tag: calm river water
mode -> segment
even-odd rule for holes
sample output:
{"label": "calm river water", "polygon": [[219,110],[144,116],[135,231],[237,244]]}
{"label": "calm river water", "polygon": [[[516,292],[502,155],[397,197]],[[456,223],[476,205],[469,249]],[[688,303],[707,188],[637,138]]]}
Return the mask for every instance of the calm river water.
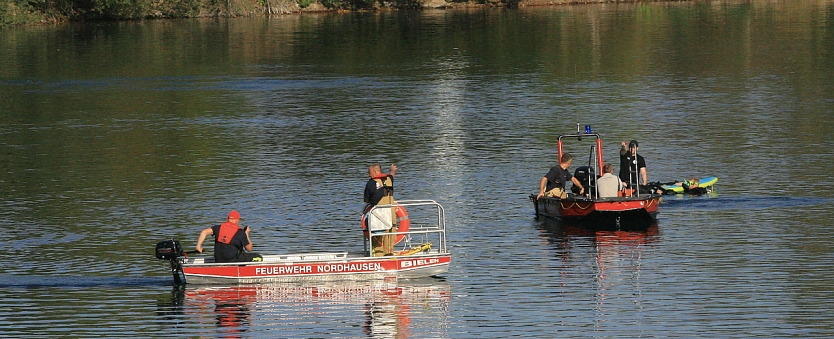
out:
{"label": "calm river water", "polygon": [[[827,1],[757,1],[588,5],[506,9],[331,14],[221,20],[177,20],[79,24],[0,30],[0,216],[6,223],[0,269],[0,337],[394,337],[398,338],[571,337],[834,337],[834,211],[834,141],[834,3]],[[443,277],[412,280],[173,288],[165,263],[153,259],[153,245],[166,238],[179,238],[191,250],[201,229],[221,222],[230,209],[240,210],[258,251],[271,254],[361,249],[358,215],[370,163],[398,164],[397,195],[400,199],[435,199],[446,207],[454,263]],[[603,135],[605,160],[615,164],[620,141],[638,139],[652,180],[666,181],[709,176],[720,177],[716,192],[708,196],[665,198],[656,232],[620,237],[579,234],[536,220],[528,196],[555,161],[557,134],[574,132],[578,122]],[[568,145],[581,165],[589,155],[585,146]]]}

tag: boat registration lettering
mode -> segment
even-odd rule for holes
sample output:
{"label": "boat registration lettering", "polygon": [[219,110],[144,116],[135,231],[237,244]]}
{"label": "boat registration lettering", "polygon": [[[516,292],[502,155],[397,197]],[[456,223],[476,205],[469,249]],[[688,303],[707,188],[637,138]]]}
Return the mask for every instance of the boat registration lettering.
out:
{"label": "boat registration lettering", "polygon": [[317,273],[340,272],[352,272],[375,271],[379,271],[383,270],[380,263],[358,263],[354,264],[328,264],[317,266]]}
{"label": "boat registration lettering", "polygon": [[312,273],[312,266],[308,265],[300,265],[298,266],[285,266],[261,267],[255,268],[255,275],[272,275],[291,274],[295,274]]}
{"label": "boat registration lettering", "polygon": [[416,266],[421,266],[435,264],[440,262],[441,261],[437,258],[433,258],[429,259],[425,259],[411,260],[401,261],[401,266],[402,268],[406,268]]}
{"label": "boat registration lettering", "polygon": [[286,275],[301,274],[324,273],[359,272],[363,272],[384,271],[381,263],[341,263],[339,264],[326,264],[283,266],[275,266],[259,267],[255,268],[255,275]]}

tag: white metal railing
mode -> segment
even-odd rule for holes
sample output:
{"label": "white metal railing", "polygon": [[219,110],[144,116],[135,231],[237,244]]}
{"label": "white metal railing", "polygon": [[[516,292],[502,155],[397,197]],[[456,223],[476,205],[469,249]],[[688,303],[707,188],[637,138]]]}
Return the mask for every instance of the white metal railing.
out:
{"label": "white metal railing", "polygon": [[304,253],[300,254],[280,255],[264,255],[263,257],[264,261],[272,262],[289,261],[305,261],[318,260],[339,259],[343,259],[347,257],[348,252],[335,252],[333,253]]}
{"label": "white metal railing", "polygon": [[[373,256],[373,239],[377,237],[405,235],[408,238],[413,235],[420,235],[426,240],[437,240],[436,248],[432,249],[440,253],[447,253],[446,236],[445,211],[440,204],[433,200],[401,200],[394,203],[395,204],[376,205],[366,212],[366,215],[370,215],[374,210],[384,208],[394,208],[398,206],[405,208],[417,207],[417,209],[422,208],[434,208],[436,218],[433,222],[429,221],[425,224],[421,224],[413,219],[409,216],[410,226],[408,231],[404,232],[381,232],[375,233],[370,231],[369,220],[365,219],[368,236],[364,242],[364,250],[369,256]],[[410,243],[410,239],[405,244]]]}

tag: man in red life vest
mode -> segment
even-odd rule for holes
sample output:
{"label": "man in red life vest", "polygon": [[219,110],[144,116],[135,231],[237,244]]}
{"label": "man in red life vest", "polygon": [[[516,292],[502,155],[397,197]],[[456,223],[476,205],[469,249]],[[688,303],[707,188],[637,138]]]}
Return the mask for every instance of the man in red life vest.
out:
{"label": "man in red life vest", "polygon": [[[373,213],[368,213],[375,205],[390,205],[394,203],[393,194],[393,180],[397,167],[392,164],[389,170],[389,174],[382,174],[380,164],[374,164],[369,167],[368,173],[370,178],[366,185],[364,192],[364,201],[367,203],[364,210],[366,223],[371,233],[396,232],[396,214],[394,208],[385,208],[375,209]],[[391,255],[396,237],[395,235],[386,235],[382,236],[373,237],[372,241],[373,249],[373,256],[378,256]]]}
{"label": "man in red life vest", "polygon": [[202,245],[207,236],[215,234],[214,256],[215,262],[233,262],[256,261],[262,261],[262,257],[258,254],[254,253],[245,253],[252,250],[252,244],[249,238],[250,228],[248,227],[241,229],[239,226],[240,214],[236,211],[230,211],[227,222],[203,230],[200,235],[195,249],[201,253],[204,251]]}

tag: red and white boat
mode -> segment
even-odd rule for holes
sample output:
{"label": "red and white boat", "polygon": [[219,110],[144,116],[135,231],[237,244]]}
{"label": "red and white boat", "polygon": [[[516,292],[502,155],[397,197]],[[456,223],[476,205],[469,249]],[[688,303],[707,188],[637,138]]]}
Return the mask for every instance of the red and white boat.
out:
{"label": "red and white boat", "polygon": [[[446,243],[445,213],[443,207],[433,200],[397,201],[397,206],[387,205],[377,205],[374,209],[389,208],[394,207],[413,210],[407,231],[401,226],[397,233],[371,233],[369,238],[366,233],[364,251],[355,253],[341,252],[307,253],[272,255],[263,255],[263,261],[254,262],[215,263],[212,257],[189,258],[180,246],[178,240],[167,240],[157,244],[156,257],[170,262],[175,284],[194,283],[240,283],[289,282],[309,280],[325,281],[423,277],[440,275],[447,272],[451,259]],[[393,255],[387,256],[372,256],[371,238],[385,235],[395,235],[402,240],[395,248]],[[414,217],[418,215],[426,215],[424,219]],[[420,223],[423,219],[428,223]]]}
{"label": "red and white boat", "polygon": [[581,140],[582,138],[595,139],[595,144],[591,148],[588,165],[582,168],[588,175],[582,178],[575,175],[588,189],[585,195],[570,193],[566,198],[550,197],[543,197],[537,200],[537,194],[531,194],[529,199],[533,202],[537,218],[542,217],[557,219],[562,223],[597,231],[644,231],[651,226],[657,224],[658,208],[662,198],[661,194],[642,194],[635,190],[627,190],[619,197],[599,198],[596,189],[596,173],[600,173],[604,164],[602,152],[601,138],[599,134],[590,131],[590,126],[586,126],[586,130],[571,134],[559,135],[558,140],[558,154],[560,160],[563,154],[563,139],[574,139]]}

